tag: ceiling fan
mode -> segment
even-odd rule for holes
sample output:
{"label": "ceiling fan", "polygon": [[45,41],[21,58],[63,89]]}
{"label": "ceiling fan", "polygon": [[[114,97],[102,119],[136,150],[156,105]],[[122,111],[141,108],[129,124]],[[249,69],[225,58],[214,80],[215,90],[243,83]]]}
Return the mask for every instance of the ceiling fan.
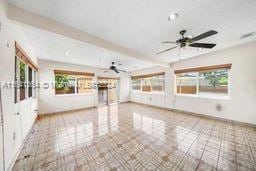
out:
{"label": "ceiling fan", "polygon": [[107,69],[100,69],[105,71],[102,71],[105,73],[112,70],[113,71],[117,73],[121,72],[119,71],[123,72],[127,72],[126,71],[119,69],[118,70],[116,66],[115,65],[115,64],[122,65],[122,64],[115,62],[111,62],[112,66],[111,64],[110,67]]}
{"label": "ceiling fan", "polygon": [[165,41],[161,43],[165,43],[176,44],[176,46],[169,48],[163,51],[157,53],[156,55],[158,55],[171,50],[177,48],[177,47],[184,48],[187,46],[198,48],[206,48],[210,49],[216,46],[216,44],[210,43],[197,43],[197,41],[198,41],[205,38],[209,37],[218,33],[218,32],[214,30],[210,30],[197,36],[192,38],[184,36],[186,32],[186,30],[181,30],[183,31],[180,31],[181,38],[175,41]]}

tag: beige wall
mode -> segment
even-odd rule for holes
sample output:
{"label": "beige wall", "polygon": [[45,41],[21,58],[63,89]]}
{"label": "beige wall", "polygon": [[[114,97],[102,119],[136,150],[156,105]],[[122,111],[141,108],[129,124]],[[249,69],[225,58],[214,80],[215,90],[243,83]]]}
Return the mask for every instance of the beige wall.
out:
{"label": "beige wall", "polygon": [[[185,60],[172,64],[170,69],[158,67],[134,72],[132,74],[148,73],[158,71],[165,71],[166,90],[165,94],[154,94],[131,92],[131,101],[133,101],[169,108],[171,108],[208,115],[216,117],[224,118],[239,121],[256,124],[256,113],[253,106],[256,104],[256,79],[255,75],[256,71],[256,42],[252,42],[247,44],[231,48]],[[175,89],[174,70],[204,66],[223,64],[227,64],[228,63],[232,63],[232,68],[230,71],[229,79],[230,87],[230,99],[225,100],[210,98],[203,98],[184,96],[176,96],[174,91]],[[222,105],[222,111],[217,111],[215,107],[217,103]]]}
{"label": "beige wall", "polygon": [[[97,92],[80,95],[55,95],[55,91],[54,88],[48,89],[40,88],[39,93],[39,113],[42,114],[52,113],[62,111],[83,108],[97,106]],[[111,71],[107,73],[103,73],[99,68],[70,64],[56,62],[46,61],[39,61],[39,66],[40,70],[39,77],[39,83],[51,83],[55,80],[54,73],[54,69],[58,69],[75,71],[88,72],[92,72],[96,74],[94,79],[96,82],[96,77],[98,76],[115,78],[116,77],[120,78],[119,101],[120,102],[127,102],[129,99],[129,77],[127,73],[122,73],[116,74]]]}
{"label": "beige wall", "polygon": [[[5,161],[5,169],[7,170],[12,164],[22,144],[24,139],[31,127],[35,119],[36,115],[35,111],[37,103],[37,99],[32,98],[25,100],[21,103],[15,106],[14,103],[14,89],[8,89],[1,87],[2,92],[1,96],[2,100],[3,115],[4,123],[4,139]],[[25,34],[22,29],[18,26],[12,24],[7,18],[7,2],[4,0],[0,0],[0,20],[1,24],[0,37],[0,80],[2,85],[5,82],[14,82],[14,71],[15,49],[14,42],[17,41],[22,47],[30,56],[35,63],[38,63],[32,52],[30,48],[29,42],[25,39]],[[21,115],[14,115],[18,110]],[[1,158],[1,162],[3,161]]]}

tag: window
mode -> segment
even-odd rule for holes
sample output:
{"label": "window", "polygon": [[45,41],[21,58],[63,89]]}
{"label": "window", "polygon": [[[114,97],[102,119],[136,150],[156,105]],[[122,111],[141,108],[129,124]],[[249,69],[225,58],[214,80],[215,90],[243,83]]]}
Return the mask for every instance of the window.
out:
{"label": "window", "polygon": [[32,85],[33,89],[33,97],[37,97],[37,71],[33,70],[33,87]]}
{"label": "window", "polygon": [[132,76],[132,89],[136,91],[147,92],[154,92],[163,93],[165,90],[165,80],[164,73],[155,73],[157,74],[152,74],[136,76]]}
{"label": "window", "polygon": [[93,79],[94,73],[93,75],[88,73],[81,73],[70,71],[65,71],[55,70],[55,93],[56,95],[65,94],[82,94],[89,93],[93,92]]}
{"label": "window", "polygon": [[196,94],[197,92],[197,73],[180,73],[182,74],[177,74],[176,77],[177,93],[182,94]]}
{"label": "window", "polygon": [[36,88],[33,83],[34,83],[34,73],[38,70],[36,66],[31,60],[28,56],[16,42],[15,43],[15,72],[14,79],[15,83],[14,86],[14,102],[16,103],[20,101],[22,101],[28,98],[33,96],[33,87],[34,89]]}
{"label": "window", "polygon": [[32,97],[33,95],[33,72],[31,67],[28,67],[28,97]]}
{"label": "window", "polygon": [[152,91],[155,92],[164,92],[165,84],[165,80],[163,79],[165,79],[164,75],[158,75],[160,76],[155,76],[151,78],[151,83]]}
{"label": "window", "polygon": [[186,94],[195,95],[201,97],[223,97],[227,96],[229,92],[228,89],[229,84],[228,81],[228,75],[229,71],[231,68],[231,64],[224,64],[226,65],[221,65],[206,67],[197,68],[191,69],[179,70],[175,71],[176,75],[176,93],[179,94]]}
{"label": "window", "polygon": [[66,75],[57,74],[56,76],[55,74],[55,94],[74,94],[76,89],[76,85],[75,84],[76,82],[76,78],[74,76]]}
{"label": "window", "polygon": [[20,101],[24,100],[25,98],[26,100],[26,78],[27,80],[26,75],[26,64],[24,62],[20,61],[19,62],[19,69],[20,73],[19,71],[20,77],[19,76],[20,80],[19,78],[20,88]]}
{"label": "window", "polygon": [[92,84],[92,80],[93,81],[92,77],[80,77],[78,78],[77,79],[77,85],[78,83],[77,89],[77,93],[80,94],[91,92],[92,92],[92,86],[91,88]]}
{"label": "window", "polygon": [[141,90],[141,79],[133,79],[132,82],[132,89],[135,90]]}
{"label": "window", "polygon": [[17,71],[18,63],[18,59],[15,55],[15,65],[14,70],[15,68],[14,72],[15,70],[14,83],[14,103],[17,103],[18,99],[17,97],[18,93],[18,88],[17,90],[18,86],[17,84],[18,82],[18,69]]}
{"label": "window", "polygon": [[209,94],[213,93],[224,94],[228,94],[228,70],[226,69],[222,69],[224,70],[205,71],[199,72],[199,94]]}
{"label": "window", "polygon": [[151,90],[151,78],[142,78],[142,92],[151,92],[152,88]]}

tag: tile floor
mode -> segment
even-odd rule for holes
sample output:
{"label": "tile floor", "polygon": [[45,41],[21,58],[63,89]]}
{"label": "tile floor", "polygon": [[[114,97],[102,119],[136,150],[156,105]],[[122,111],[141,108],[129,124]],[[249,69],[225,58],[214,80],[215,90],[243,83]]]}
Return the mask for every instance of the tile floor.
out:
{"label": "tile floor", "polygon": [[84,170],[163,170],[231,170],[256,170],[256,129],[251,127],[241,125],[207,118],[178,113],[151,107],[143,106],[131,103],[126,103],[107,107],[105,106],[99,108],[62,113],[43,117],[34,124],[33,129],[28,137],[22,150],[13,168],[13,170]]}

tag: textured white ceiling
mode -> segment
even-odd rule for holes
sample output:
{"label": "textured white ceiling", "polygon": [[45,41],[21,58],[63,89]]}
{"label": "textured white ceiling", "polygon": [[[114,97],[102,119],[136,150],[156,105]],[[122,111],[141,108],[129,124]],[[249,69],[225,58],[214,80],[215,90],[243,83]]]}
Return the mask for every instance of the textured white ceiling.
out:
{"label": "textured white ceiling", "polygon": [[[75,64],[92,66],[104,68],[108,68],[111,64],[112,60],[113,61],[123,64],[117,68],[122,69],[127,71],[131,71],[135,70],[149,67],[154,66],[154,64],[140,60],[135,59],[131,60],[131,58],[127,56],[120,54],[104,49],[76,40],[60,35],[39,29],[32,28],[28,27],[23,27],[24,30],[29,42],[32,46],[33,52],[39,59],[46,60],[61,62]],[[70,52],[67,56],[66,52]]]}
{"label": "textured white ceiling", "polygon": [[[250,41],[256,40],[256,34],[250,38],[240,39],[242,35],[256,31],[256,0],[162,0],[71,0],[8,0],[13,4],[67,25],[99,37],[114,43],[138,52],[164,61],[171,62],[186,58],[240,44]],[[172,45],[161,45],[160,42],[167,40],[175,40],[179,38],[178,32],[183,29],[187,29],[189,35],[195,36],[208,30],[213,29],[219,32],[218,34],[202,41],[203,42],[212,42],[218,45],[212,50],[205,50],[199,51],[195,48],[188,48],[185,50],[175,50],[156,57],[155,53]],[[176,21],[170,22],[167,19],[169,14],[178,12],[180,17]]]}

